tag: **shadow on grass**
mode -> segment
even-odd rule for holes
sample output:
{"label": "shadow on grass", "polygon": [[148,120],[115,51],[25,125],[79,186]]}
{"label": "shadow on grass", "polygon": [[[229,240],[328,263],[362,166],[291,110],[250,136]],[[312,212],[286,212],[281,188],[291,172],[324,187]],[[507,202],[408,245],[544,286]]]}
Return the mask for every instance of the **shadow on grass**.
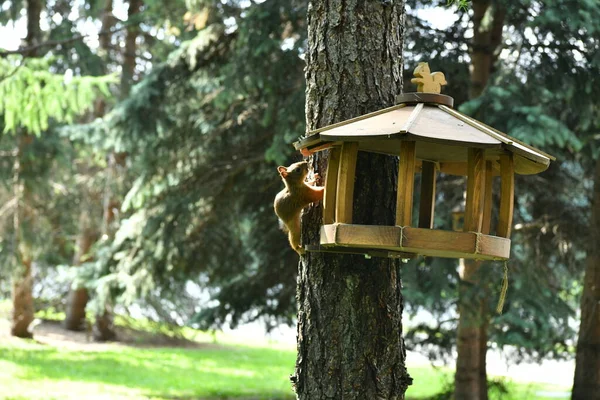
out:
{"label": "shadow on grass", "polygon": [[64,381],[67,387],[69,382],[90,382],[124,387],[138,391],[149,397],[178,400],[189,399],[274,399],[281,400],[294,398],[288,375],[293,372],[294,352],[265,348],[205,349],[201,350],[179,349],[130,349],[90,352],[61,351],[53,348],[0,348],[0,360],[16,364],[14,378],[25,384],[41,380]]}

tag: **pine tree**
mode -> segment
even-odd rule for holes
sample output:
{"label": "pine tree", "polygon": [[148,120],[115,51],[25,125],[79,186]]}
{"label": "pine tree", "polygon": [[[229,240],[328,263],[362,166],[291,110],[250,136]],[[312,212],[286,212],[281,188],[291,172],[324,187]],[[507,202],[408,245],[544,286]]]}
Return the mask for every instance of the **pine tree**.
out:
{"label": "pine tree", "polygon": [[[298,311],[298,355],[293,380],[298,398],[311,400],[331,398],[366,399],[401,399],[411,381],[405,367],[405,353],[402,335],[402,312],[401,271],[399,261],[390,259],[367,259],[359,256],[310,253],[300,259],[297,291]],[[402,53],[404,6],[403,1],[373,2],[351,1],[343,4],[333,1],[312,1],[308,8],[308,44],[306,56],[307,103],[307,129],[311,130],[392,105],[402,86]],[[354,223],[393,225],[398,163],[394,157],[360,154],[357,165],[354,216]],[[317,242],[322,212],[314,206],[303,219],[303,240],[304,244]],[[312,160],[318,171],[323,171],[327,158],[316,157]],[[373,198],[378,199],[378,207],[371,207]]]}

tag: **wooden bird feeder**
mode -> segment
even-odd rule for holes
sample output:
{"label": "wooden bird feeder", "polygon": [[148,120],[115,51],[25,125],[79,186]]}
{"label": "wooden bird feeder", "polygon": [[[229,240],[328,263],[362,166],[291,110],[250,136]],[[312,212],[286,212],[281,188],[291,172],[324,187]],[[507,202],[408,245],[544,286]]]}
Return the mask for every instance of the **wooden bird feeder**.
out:
{"label": "wooden bird feeder", "polygon": [[[395,106],[315,130],[293,145],[306,156],[329,148],[330,153],[326,176],[323,206],[323,225],[320,234],[320,246],[306,246],[306,251],[326,251],[356,253],[376,256],[409,258],[416,255],[487,260],[507,260],[510,253],[510,237],[513,214],[515,173],[523,175],[537,174],[547,169],[553,157],[453,109],[453,98],[439,93],[441,85],[447,84],[442,73],[430,73],[426,63],[420,63],[415,72],[414,83],[428,92],[399,94]],[[399,156],[398,184],[395,226],[356,225],[352,223],[354,183],[358,150]],[[438,172],[467,177],[463,230],[459,232],[433,229],[436,192],[436,179]],[[493,178],[499,176],[501,187],[498,222],[495,227],[491,226]],[[421,188],[418,223],[413,225],[413,190],[415,176],[421,173]]]}

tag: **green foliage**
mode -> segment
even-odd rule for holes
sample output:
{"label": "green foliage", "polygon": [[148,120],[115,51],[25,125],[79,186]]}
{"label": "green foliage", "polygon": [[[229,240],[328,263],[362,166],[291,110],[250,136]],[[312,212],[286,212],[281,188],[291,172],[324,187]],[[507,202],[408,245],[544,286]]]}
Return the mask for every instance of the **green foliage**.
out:
{"label": "green foliage", "polygon": [[[24,342],[17,345],[3,344],[0,348],[0,383],[3,388],[0,398],[19,396],[29,399],[83,397],[90,393],[117,399],[140,399],[144,398],[164,399],[176,397],[212,399],[227,398],[293,399],[289,375],[293,369],[295,353],[291,348],[279,348],[258,343],[251,345],[232,345],[227,339],[219,337],[217,342],[186,343],[193,348],[149,348],[104,346],[103,351],[69,349]],[[428,366],[411,366],[409,360],[409,371],[415,382],[407,391],[407,400],[439,399],[446,398],[440,392],[446,389],[448,394],[453,370]],[[559,386],[538,383],[512,382],[505,378],[495,378],[491,383],[490,400],[562,398],[560,393],[567,393],[568,389]]]}
{"label": "green foliage", "polygon": [[51,121],[73,123],[76,116],[83,113],[91,108],[94,100],[100,93],[109,98],[108,84],[115,81],[116,76],[90,77],[73,77],[69,80],[64,74],[54,74],[50,72],[52,59],[23,59],[15,57],[0,58],[0,112],[3,116],[4,133],[16,133],[19,127],[38,136],[49,128]]}
{"label": "green foliage", "polygon": [[[293,370],[294,352],[289,350],[243,347],[230,348],[207,344],[202,345],[195,349],[175,348],[113,348],[109,350],[95,351],[70,350],[30,344],[19,348],[3,346],[0,350],[0,382],[4,388],[0,397],[18,395],[31,399],[77,397],[86,397],[91,393],[117,399],[168,398],[198,398],[249,397],[263,399],[292,399],[293,395],[288,377]],[[41,384],[45,390],[40,391]]]}
{"label": "green foliage", "polygon": [[[450,84],[444,91],[454,97],[459,109],[496,128],[557,157],[548,171],[534,177],[517,177],[515,215],[507,302],[502,317],[492,313],[501,280],[501,266],[489,263],[484,268],[483,284],[491,289],[489,301],[491,319],[490,338],[500,346],[516,346],[516,358],[549,356],[564,357],[570,353],[574,332],[567,322],[574,318],[580,286],[571,284],[580,280],[587,240],[586,227],[589,223],[591,184],[588,171],[598,147],[596,133],[600,127],[597,98],[590,92],[598,83],[600,39],[588,18],[600,18],[600,3],[586,1],[579,10],[568,1],[558,0],[552,2],[524,1],[518,6],[513,3],[495,2],[496,6],[506,6],[503,41],[488,86],[480,97],[468,102],[469,75],[468,14],[459,12],[457,21],[446,30],[434,29],[411,12],[407,19],[407,40],[405,47],[414,61],[429,61],[434,69],[444,71]],[[408,309],[413,313],[421,309],[430,311],[438,322],[421,325],[407,335],[408,345],[424,349],[434,358],[448,356],[453,347],[456,321],[448,310],[454,306],[458,279],[455,265],[443,260],[425,260],[405,268],[404,284]],[[435,214],[448,216],[462,195],[464,181],[443,175],[438,183],[439,193]],[[411,10],[430,6],[429,2],[410,1]],[[436,227],[448,230],[448,221],[435,220]],[[412,74],[412,60],[404,77],[406,83]]]}
{"label": "green foliage", "polygon": [[[203,326],[220,325],[230,318],[232,324],[266,315],[278,320],[291,321],[294,311],[295,255],[288,247],[270,205],[281,184],[276,171],[277,163],[285,163],[292,150],[289,142],[304,133],[302,62],[300,56],[303,10],[271,1],[245,8],[243,18],[237,6],[230,9],[169,57],[169,61],[155,67],[150,75],[133,88],[132,95],[116,107],[104,120],[82,128],[69,128],[68,133],[72,140],[105,137],[99,145],[131,154],[131,173],[139,173],[123,203],[124,218],[113,242],[97,253],[96,261],[81,269],[100,298],[110,295],[127,304],[141,295],[148,300],[157,290],[178,304],[186,301],[185,283],[191,281],[211,290],[218,306],[205,308],[196,323]],[[198,311],[195,307],[174,307],[184,312],[184,322]],[[232,16],[236,20],[232,31],[220,22]]]}

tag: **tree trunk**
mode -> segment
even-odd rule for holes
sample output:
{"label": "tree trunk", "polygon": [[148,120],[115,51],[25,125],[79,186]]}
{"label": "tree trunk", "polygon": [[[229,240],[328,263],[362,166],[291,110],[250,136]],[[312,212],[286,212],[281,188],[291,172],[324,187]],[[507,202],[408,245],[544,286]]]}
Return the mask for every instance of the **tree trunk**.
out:
{"label": "tree trunk", "polygon": [[[134,21],[139,13],[143,4],[143,0],[129,0],[128,15],[128,21],[130,24],[127,29],[123,59],[121,82],[121,90],[120,97],[124,98],[128,96],[133,82],[136,64],[137,40],[139,33],[139,21]],[[115,195],[112,188],[119,175],[119,170],[125,167],[127,153],[117,153],[113,152],[109,156],[108,164],[106,173],[107,179],[103,205],[103,225],[102,232],[104,237],[109,238],[113,238],[115,229],[113,225],[115,218],[115,212],[120,206],[120,201]],[[93,330],[93,336],[96,341],[106,341],[116,339],[116,334],[114,328],[111,307],[107,304],[102,314],[96,315],[96,320]]]}
{"label": "tree trunk", "polygon": [[[488,379],[485,375],[485,364],[481,365],[482,360],[485,360],[485,355],[482,355],[482,343],[487,342],[487,337],[482,337],[485,333],[482,312],[482,302],[477,292],[479,280],[477,276],[481,263],[474,260],[461,260],[460,272],[461,284],[460,282],[458,309],[459,319],[457,330],[457,357],[455,377],[455,386],[454,399],[459,400],[465,399],[476,400],[480,399],[483,393],[487,393],[487,383],[483,384]],[[483,371],[484,377],[480,377]]]}
{"label": "tree trunk", "polygon": [[33,334],[28,328],[34,318],[34,307],[32,291],[32,283],[31,260],[26,258],[22,258],[18,273],[13,277],[12,292],[13,312],[12,316],[11,335],[22,338],[32,338]]}
{"label": "tree trunk", "polygon": [[594,182],[594,191],[592,203],[592,215],[589,246],[581,305],[581,319],[576,357],[576,366],[572,396],[572,400],[600,400],[600,249],[598,245],[600,241],[600,157],[596,162]]}
{"label": "tree trunk", "polygon": [[[113,0],[105,0],[105,3],[102,14],[102,23],[100,31],[104,33],[99,36],[99,44],[102,51],[103,68],[103,72],[105,75],[108,71],[107,66],[111,59],[110,54],[112,35],[109,33],[113,27],[116,21],[116,19],[113,14]],[[100,97],[96,99],[94,107],[94,117],[99,118],[105,115],[106,111],[106,102],[104,98]]]}
{"label": "tree trunk", "polygon": [[[298,351],[295,374],[292,379],[299,400],[340,399],[402,399],[411,380],[405,368],[405,352],[402,330],[403,297],[401,291],[400,266],[398,260],[336,254],[309,253],[302,257],[299,266],[297,293],[298,307]],[[308,9],[308,47],[306,55],[307,98],[306,102],[307,126],[310,130],[393,105],[395,95],[400,93],[402,85],[402,50],[404,14],[404,1],[323,0],[310,2]],[[355,186],[354,223],[394,225],[398,161],[393,157],[359,153]],[[320,207],[311,207],[303,214],[303,243],[318,243],[319,229],[322,220]],[[327,156],[317,155],[312,160],[316,172],[324,171]]]}
{"label": "tree trunk", "polygon": [[[473,37],[471,47],[471,67],[470,80],[471,78],[469,97],[472,99],[480,96],[487,85],[490,77],[493,71],[494,63],[497,59],[502,42],[502,34],[506,13],[506,9],[497,5],[499,4],[492,5],[491,0],[473,0]],[[490,9],[492,18],[488,20],[484,18]]]}
{"label": "tree trunk", "polygon": [[131,24],[128,26],[126,35],[124,57],[121,80],[121,97],[124,98],[129,94],[133,81],[136,65],[136,58],[137,46],[136,42],[139,34],[139,30],[138,23],[131,23],[132,19],[134,21],[143,4],[143,0],[129,0],[128,19]]}
{"label": "tree trunk", "polygon": [[[459,322],[457,330],[457,358],[455,378],[455,400],[488,400],[488,394],[486,364],[488,314],[487,316],[486,294],[480,291],[486,289],[481,287],[475,290],[481,284],[477,274],[482,264],[474,260],[464,260],[461,266],[461,278],[463,282],[459,291]],[[473,0],[473,35],[471,53],[471,59],[470,88],[469,95],[471,99],[480,96],[488,83],[502,43],[502,34],[506,12],[505,8],[492,4],[491,0]],[[483,18],[491,11],[491,19]],[[473,297],[478,289],[479,295]]]}
{"label": "tree trunk", "polygon": [[[31,250],[28,236],[33,233],[33,216],[30,208],[32,195],[28,186],[24,184],[23,180],[31,160],[23,155],[27,148],[33,142],[33,136],[21,131],[18,135],[17,150],[13,170],[13,187],[16,203],[13,225],[14,229],[14,252],[19,264],[12,279],[12,295],[13,309],[11,335],[30,339],[33,335],[28,328],[34,317],[34,309],[32,289],[32,269]],[[25,41],[27,48],[41,43],[40,17],[43,3],[38,0],[28,0],[27,5],[27,35]],[[36,48],[23,55],[27,57],[35,57],[39,54]]]}
{"label": "tree trunk", "polygon": [[[86,306],[89,299],[88,293],[86,287],[72,287],[69,294],[64,325],[67,330],[76,331],[84,330],[86,326],[85,322],[86,318]],[[93,223],[90,218],[89,210],[82,210],[79,221],[79,233],[76,246],[77,248],[73,261],[73,265],[77,266],[86,261],[85,257],[99,236],[93,228]]]}
{"label": "tree trunk", "polygon": [[112,315],[112,311],[108,305],[105,309],[104,313],[100,315],[96,315],[96,320],[93,326],[92,335],[94,340],[102,342],[114,340],[116,339],[116,333],[115,333]]}
{"label": "tree trunk", "polygon": [[[64,325],[67,330],[78,331],[86,329],[86,307],[89,300],[89,295],[86,287],[71,287],[68,297],[66,313]],[[94,229],[94,221],[90,220],[91,214],[90,210],[82,210],[79,219],[79,232],[76,245],[77,249],[73,261],[73,266],[78,266],[84,261],[83,258],[89,251],[98,238],[98,234],[97,229]],[[103,73],[107,73],[108,69],[107,66],[110,61],[109,53],[112,35],[107,33],[113,28],[115,22],[115,18],[113,14],[113,0],[106,0],[102,13],[102,24],[100,30],[103,34],[99,35],[100,48],[103,52],[102,56],[103,62]],[[94,110],[94,118],[99,118],[103,117],[106,111],[106,101],[102,98],[95,99]],[[95,196],[87,193],[91,201],[96,201]]]}

